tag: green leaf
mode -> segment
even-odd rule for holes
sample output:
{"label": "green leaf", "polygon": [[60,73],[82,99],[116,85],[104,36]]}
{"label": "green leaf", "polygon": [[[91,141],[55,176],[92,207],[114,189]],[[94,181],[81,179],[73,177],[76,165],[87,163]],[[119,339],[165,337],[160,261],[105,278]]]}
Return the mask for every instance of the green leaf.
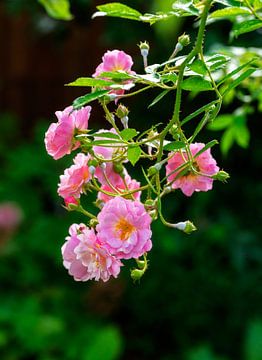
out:
{"label": "green leaf", "polygon": [[140,12],[126,5],[116,2],[112,2],[114,3],[110,3],[97,6],[97,8],[99,11],[95,13],[92,17],[93,18],[100,16],[105,16],[118,17],[133,20],[139,20],[142,15]]}
{"label": "green leaf", "polygon": [[148,23],[151,25],[157,22],[162,20],[166,20],[171,17],[175,16],[177,15],[173,12],[171,11],[169,12],[157,12],[156,14],[152,14],[148,13],[144,14],[140,17],[140,20]]}
{"label": "green leaf", "polygon": [[219,143],[217,140],[212,140],[206,144],[202,149],[195,154],[194,158],[198,157],[200,155],[208,149]]}
{"label": "green leaf", "polygon": [[176,0],[173,4],[172,6],[173,10],[178,11],[179,14],[182,15],[189,15],[198,16],[199,14],[199,10],[193,5],[193,1],[187,0]]}
{"label": "green leaf", "polygon": [[106,80],[94,78],[85,77],[81,77],[70,83],[66,84],[66,86],[82,86],[84,87],[89,86],[94,87],[92,86],[98,87],[109,86],[114,84],[115,83]]}
{"label": "green leaf", "polygon": [[127,73],[123,71],[119,70],[120,71],[104,72],[99,75],[102,78],[107,78],[111,79],[115,82],[121,82],[132,79],[135,79],[135,76]]}
{"label": "green leaf", "polygon": [[173,82],[175,84],[177,80],[178,77],[177,74],[173,73],[168,73],[170,74],[165,74],[161,75],[161,81],[165,83],[168,82]]}
{"label": "green leaf", "polygon": [[165,90],[163,91],[152,101],[148,107],[149,108],[153,106],[161,100],[170,90]]}
{"label": "green leaf", "polygon": [[254,58],[249,61],[243,64],[232,71],[233,72],[228,73],[218,85],[219,86],[230,78],[237,74],[238,73],[246,67],[250,65],[256,58]]}
{"label": "green leaf", "polygon": [[187,66],[193,71],[199,74],[204,75],[207,73],[207,69],[206,66],[202,60],[198,59],[196,60],[192,63]]}
{"label": "green leaf", "polygon": [[163,149],[168,151],[172,151],[180,149],[185,148],[185,143],[181,141],[173,141],[175,142],[171,142],[167,144],[163,147]]}
{"label": "green leaf", "polygon": [[244,7],[229,7],[231,8],[226,8],[217,10],[210,14],[209,18],[220,18],[235,17],[241,15],[250,15],[251,13],[251,12],[248,8]]}
{"label": "green leaf", "polygon": [[239,36],[239,35],[253,31],[258,29],[262,27],[262,21],[257,19],[253,19],[255,20],[247,20],[240,23],[235,23],[232,30],[232,35],[235,37]]}
{"label": "green leaf", "polygon": [[141,154],[141,150],[139,146],[131,146],[128,148],[127,155],[128,159],[131,163],[134,166],[139,159]]}
{"label": "green leaf", "polygon": [[116,134],[111,132],[99,132],[101,133],[97,133],[91,134],[91,135],[97,138],[97,137],[106,138],[117,139],[121,140],[120,139],[119,135]]}
{"label": "green leaf", "polygon": [[38,0],[39,3],[43,5],[48,15],[56,19],[63,20],[69,20],[73,19],[73,16],[70,11],[70,4],[68,0]]}
{"label": "green leaf", "polygon": [[218,102],[215,100],[203,106],[195,111],[191,114],[186,117],[186,118],[182,120],[181,125],[182,126],[186,123],[188,122],[205,111],[208,111]]}
{"label": "green leaf", "polygon": [[237,78],[230,83],[227,88],[223,91],[222,96],[223,96],[228,92],[239,85],[242,81],[249,77],[253,72],[257,70],[256,68],[250,68],[245,71]]}
{"label": "green leaf", "polygon": [[100,90],[93,92],[80,97],[79,97],[73,101],[73,105],[74,109],[76,109],[80,108],[85,105],[92,101],[102,97],[106,95],[111,90]]}
{"label": "green leaf", "polygon": [[205,91],[212,90],[212,84],[208,81],[204,79],[200,76],[192,76],[182,82],[182,89],[185,90],[198,92],[201,91]]}
{"label": "green leaf", "polygon": [[244,148],[247,148],[249,144],[250,137],[250,133],[248,128],[246,125],[246,116],[243,114],[239,114],[241,115],[235,115],[234,120],[234,126],[233,128],[235,132],[235,139],[238,145]]}
{"label": "green leaf", "polygon": [[112,326],[108,326],[100,330],[99,329],[93,337],[92,335],[92,339],[85,348],[83,356],[81,358],[84,360],[96,360],[100,359],[107,360],[115,360],[119,359],[122,352],[123,347],[122,338],[120,333],[117,327]]}
{"label": "green leaf", "polygon": [[242,4],[242,0],[241,1],[237,0],[215,0],[214,2],[222,4],[229,7],[238,7],[239,5],[239,8]]}
{"label": "green leaf", "polygon": [[208,124],[207,128],[209,129],[207,130],[217,131],[222,130],[226,128],[232,124],[233,120],[233,115],[229,114],[225,114],[223,115],[219,115],[213,122]]}
{"label": "green leaf", "polygon": [[223,155],[227,155],[227,154],[229,150],[232,146],[234,142],[235,138],[235,132],[233,128],[234,127],[229,127],[224,133],[221,138],[220,147],[223,154]]}
{"label": "green leaf", "polygon": [[206,62],[208,67],[209,67],[210,71],[215,71],[219,69],[224,67],[231,59],[230,57],[220,54],[216,54],[214,55],[205,57]]}
{"label": "green leaf", "polygon": [[138,134],[136,130],[131,128],[126,128],[128,129],[125,129],[120,132],[121,136],[124,140],[128,141],[132,139]]}

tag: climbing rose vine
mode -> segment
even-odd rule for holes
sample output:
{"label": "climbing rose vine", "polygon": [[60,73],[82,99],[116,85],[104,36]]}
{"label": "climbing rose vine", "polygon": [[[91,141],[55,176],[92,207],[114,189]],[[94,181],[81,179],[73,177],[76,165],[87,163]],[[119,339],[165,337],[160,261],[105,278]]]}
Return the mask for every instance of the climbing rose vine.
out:
{"label": "climbing rose vine", "polygon": [[[141,42],[139,46],[144,66],[144,73],[138,74],[131,55],[122,50],[107,50],[91,77],[79,78],[67,85],[91,87],[91,92],[74,100],[73,104],[62,111],[56,111],[57,122],[51,124],[45,135],[45,144],[48,154],[57,160],[68,154],[75,153],[72,165],[61,174],[58,186],[58,193],[68,210],[81,212],[86,219],[83,224],[72,224],[62,250],[63,264],[76,281],[99,280],[106,281],[111,277],[117,277],[126,260],[135,259],[137,268],[131,268],[131,277],[138,281],[148,268],[147,257],[153,245],[151,223],[158,218],[165,225],[189,234],[197,229],[191,221],[168,222],[162,213],[162,204],[165,197],[171,192],[181,191],[187,197],[193,196],[194,192],[209,191],[213,188],[215,180],[225,181],[229,176],[225,171],[221,170],[211,152],[211,148],[219,142],[211,140],[206,143],[198,142],[198,136],[207,123],[214,122],[220,110],[224,94],[227,92],[224,81],[230,79],[230,90],[239,85],[241,80],[251,75],[251,69],[246,75],[243,65],[226,74],[222,72],[229,60],[224,54],[204,55],[204,32],[212,1],[208,0],[202,2],[193,2],[189,7],[177,8],[173,3],[173,11],[166,15],[197,16],[200,20],[195,42],[190,46],[189,36],[184,34],[179,37],[172,55],[165,61],[159,64],[148,64],[149,46],[147,42]],[[140,133],[132,125],[132,118],[125,102],[132,96],[138,96],[154,87],[160,91],[157,97],[149,104],[149,108],[156,105],[169,92],[174,94],[174,102],[173,113],[167,115],[168,120],[160,119],[161,124],[152,126]],[[119,3],[98,6],[99,12],[94,15],[116,16],[153,23],[165,15],[141,15],[137,11]],[[207,91],[213,94],[206,103],[187,116],[183,115],[184,98],[183,93],[191,91],[196,95],[200,92]],[[105,128],[93,131],[92,110],[89,102],[98,102],[105,114]],[[91,191],[98,195],[92,213],[82,206],[82,197],[87,195]],[[141,169],[143,181],[136,181],[128,171],[133,166]],[[190,134],[186,124],[195,120],[195,127]],[[186,55],[177,55],[187,47],[191,48]],[[139,160],[143,160],[141,167]]]}

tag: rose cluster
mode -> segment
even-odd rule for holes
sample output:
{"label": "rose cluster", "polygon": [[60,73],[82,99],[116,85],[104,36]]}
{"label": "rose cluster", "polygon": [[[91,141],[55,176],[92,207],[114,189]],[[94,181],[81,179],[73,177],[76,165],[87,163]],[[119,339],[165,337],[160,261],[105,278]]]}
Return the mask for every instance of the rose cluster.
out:
{"label": "rose cluster", "polygon": [[[91,218],[89,226],[82,224],[74,224],[70,227],[68,236],[62,248],[63,264],[76,281],[86,281],[91,279],[107,281],[111,276],[118,277],[123,259],[137,259],[150,251],[152,246],[151,237],[152,205],[147,207],[147,201],[142,202],[141,195],[143,188],[137,180],[131,178],[124,165],[128,160],[126,143],[122,143],[116,146],[108,140],[104,144],[97,142],[93,147],[87,147],[83,140],[88,132],[88,128],[91,111],[91,106],[84,106],[80,109],[75,109],[71,106],[64,110],[56,112],[57,122],[51,124],[45,135],[45,143],[47,152],[56,160],[79,148],[82,150],[76,155],[71,166],[60,177],[60,181],[58,185],[58,193],[63,199],[68,209],[74,209],[82,212]],[[191,196],[194,191],[207,191],[212,188],[213,177],[219,170],[209,149],[202,151],[205,145],[201,143],[192,143],[189,147],[189,152],[182,149],[169,153],[165,162],[166,172],[166,187],[173,189],[181,189],[186,196]],[[102,62],[97,68],[93,77],[107,80],[105,73],[116,71],[123,71],[127,74],[136,74],[131,70],[133,63],[132,58],[122,51],[115,50],[105,53]],[[97,190],[97,199],[96,204],[100,212],[95,216],[84,210],[80,203],[80,197],[89,190]],[[100,130],[94,134],[94,140],[103,140],[104,133],[118,135],[118,130],[114,127],[109,130]],[[123,95],[125,90],[121,89],[110,89],[110,94],[114,93],[116,100]],[[153,208],[157,211],[157,202],[153,202]],[[148,144],[148,154],[151,155],[151,151]],[[127,127],[126,121],[123,128]],[[188,162],[191,166],[187,167]]]}

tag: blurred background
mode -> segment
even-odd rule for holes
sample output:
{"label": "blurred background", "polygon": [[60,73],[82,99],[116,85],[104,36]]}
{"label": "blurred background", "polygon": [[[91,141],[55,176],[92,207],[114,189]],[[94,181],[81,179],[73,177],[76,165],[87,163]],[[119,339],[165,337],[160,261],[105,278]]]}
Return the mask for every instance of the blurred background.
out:
{"label": "blurred background", "polygon": [[[112,18],[90,19],[100,1],[84,0],[71,0],[71,9],[74,19],[68,22],[53,19],[47,15],[44,8],[35,0],[1,0],[0,9],[0,271],[0,360],[148,360],[262,360],[262,249],[261,244],[262,226],[262,188],[261,177],[262,151],[260,138],[262,101],[261,82],[247,81],[238,92],[227,97],[222,113],[227,114],[236,126],[242,126],[241,135],[224,135],[230,132],[228,128],[205,130],[198,141],[223,138],[223,147],[212,150],[220,166],[230,173],[231,177],[226,185],[216,182],[213,191],[194,194],[190,199],[177,192],[169,196],[165,204],[165,215],[171,221],[192,220],[199,230],[189,236],[163,226],[159,221],[153,224],[153,248],[149,255],[150,267],[140,283],[133,284],[128,267],[136,266],[130,260],[118,279],[103,282],[76,283],[67,273],[62,264],[60,250],[71,223],[86,221],[82,216],[66,212],[56,191],[59,176],[72,161],[71,157],[55,161],[46,154],[43,139],[49,124],[55,121],[54,111],[65,109],[78,96],[86,93],[86,89],[63,86],[81,76],[91,76],[106,50],[122,49],[134,58],[134,71],[143,72],[142,61],[137,44],[147,39],[151,48],[149,59],[151,63],[164,61],[172,53],[177,37],[189,28],[193,38],[192,19],[176,18],[153,26]],[[137,101],[133,98],[124,103],[130,108],[130,124],[141,129],[169,118],[172,110],[172,97],[166,97],[148,112],[147,106],[158,93],[152,91]],[[227,44],[231,25],[228,20],[209,26],[206,35],[206,50],[211,51]],[[256,31],[242,36],[230,43],[231,48],[261,47],[261,33]],[[154,0],[149,3],[137,0],[135,5],[125,0],[143,13],[168,8],[173,2],[168,0]],[[94,104],[89,124],[96,129],[106,126],[102,111]],[[188,113],[206,101],[207,93],[201,96],[184,98],[184,110]],[[242,112],[239,120],[239,107]]]}

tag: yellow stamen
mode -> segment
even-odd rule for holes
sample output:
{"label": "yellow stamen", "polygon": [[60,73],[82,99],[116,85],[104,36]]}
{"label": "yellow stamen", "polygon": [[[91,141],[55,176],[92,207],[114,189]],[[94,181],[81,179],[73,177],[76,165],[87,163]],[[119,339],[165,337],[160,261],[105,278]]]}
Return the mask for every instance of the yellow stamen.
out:
{"label": "yellow stamen", "polygon": [[120,218],[116,225],[115,224],[115,229],[119,236],[120,235],[120,240],[124,241],[128,240],[132,233],[135,229],[135,227],[124,218]]}

